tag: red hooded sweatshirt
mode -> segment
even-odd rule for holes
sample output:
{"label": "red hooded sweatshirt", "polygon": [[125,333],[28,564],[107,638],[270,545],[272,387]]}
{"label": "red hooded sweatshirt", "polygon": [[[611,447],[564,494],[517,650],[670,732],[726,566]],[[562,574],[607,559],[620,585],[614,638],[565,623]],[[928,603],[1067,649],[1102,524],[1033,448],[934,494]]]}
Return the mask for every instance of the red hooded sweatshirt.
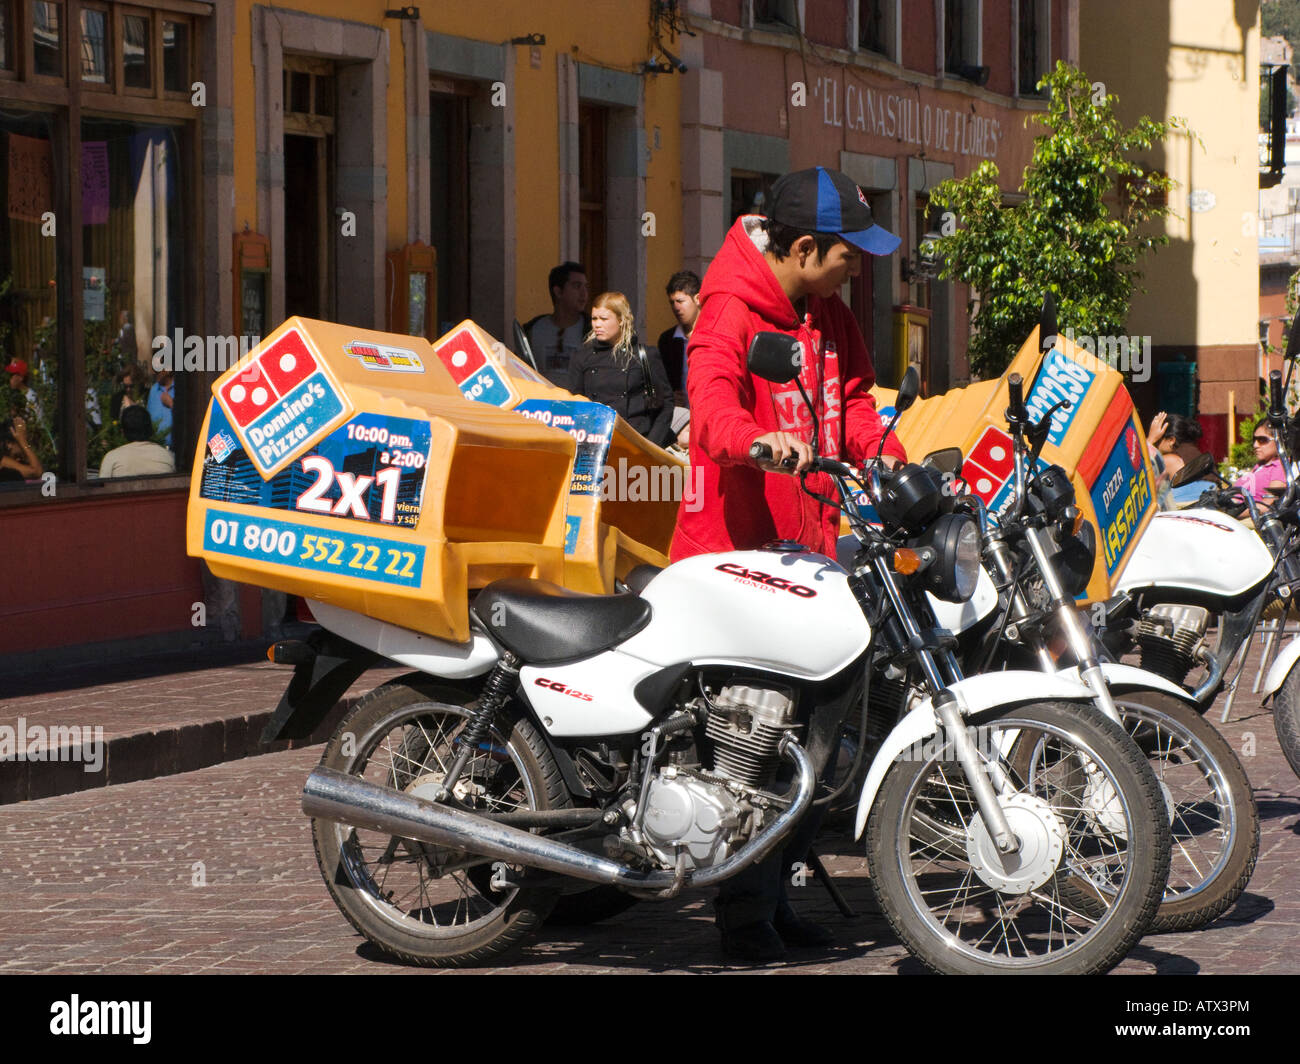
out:
{"label": "red hooded sweatshirt", "polygon": [[[834,558],[840,511],[817,502],[802,492],[798,476],[763,472],[754,465],[748,454],[752,442],[771,431],[787,431],[811,442],[812,423],[795,381],[775,385],[751,374],[746,367],[747,350],[755,332],[771,330],[797,337],[814,357],[806,357],[800,378],[815,403],[821,427],[820,456],[860,463],[875,455],[884,427],[869,392],[875,381],[871,358],[853,314],[839,297],[806,296],[807,313],[802,323],[763,256],[766,236],[758,227],[759,215],[738,218],[705,276],[700,295],[703,305],[689,341],[690,458],[693,490],[682,499],[670,552],[671,562],[702,553],[755,548],[777,539],[792,540]],[[809,488],[835,498],[830,476],[818,474],[808,477]],[[892,434],[884,451],[905,461],[905,452]]]}

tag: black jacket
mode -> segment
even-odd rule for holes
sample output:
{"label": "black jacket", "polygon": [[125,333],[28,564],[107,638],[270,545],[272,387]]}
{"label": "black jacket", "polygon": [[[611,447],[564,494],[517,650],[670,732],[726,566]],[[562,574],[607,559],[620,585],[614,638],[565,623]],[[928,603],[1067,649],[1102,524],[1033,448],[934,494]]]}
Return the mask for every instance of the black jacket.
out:
{"label": "black jacket", "polygon": [[611,407],[638,432],[659,446],[667,446],[673,439],[671,422],[674,405],[672,390],[661,359],[654,347],[646,347],[647,362],[662,406],[653,411],[648,409],[645,381],[639,358],[634,353],[626,371],[619,370],[613,359],[611,345],[590,339],[571,361],[568,387],[570,391]]}
{"label": "black jacket", "polygon": [[679,392],[685,392],[685,380],[683,374],[683,369],[686,340],[675,336],[676,326],[664,331],[659,337],[657,346],[669,379],[674,389]]}

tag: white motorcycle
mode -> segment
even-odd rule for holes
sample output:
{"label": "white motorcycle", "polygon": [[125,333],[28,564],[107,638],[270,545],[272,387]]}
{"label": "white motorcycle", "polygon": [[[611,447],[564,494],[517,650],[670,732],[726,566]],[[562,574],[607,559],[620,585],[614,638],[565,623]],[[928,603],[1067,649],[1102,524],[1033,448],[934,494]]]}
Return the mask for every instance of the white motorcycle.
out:
{"label": "white motorcycle", "polygon": [[[418,670],[371,693],[344,717],[305,786],[303,801],[326,886],[348,920],[383,951],[409,962],[450,967],[486,962],[536,931],[564,895],[600,914],[629,897],[660,898],[716,884],[775,852],[817,798],[818,779],[847,713],[868,705],[877,679],[901,676],[911,693],[902,716],[873,752],[859,798],[858,834],[865,832],[872,883],[883,910],[910,951],[941,972],[1087,973],[1108,970],[1129,951],[1158,907],[1169,865],[1170,833],[1158,784],[1140,751],[1118,726],[1085,710],[1092,693],[1077,679],[1027,670],[964,677],[924,592],[957,604],[973,595],[980,566],[977,524],[924,464],[860,474],[841,462],[817,458],[802,487],[845,511],[862,545],[847,567],[793,544],[687,558],[655,574],[638,594],[584,595],[534,580],[498,580],[477,595],[470,643],[450,643],[316,602],[311,606],[326,631],[314,646],[282,644],[275,657],[299,665],[269,731],[282,736],[307,732],[359,672],[382,656]],[[771,332],[754,338],[749,368],[770,381],[798,378],[791,338]],[[873,529],[852,499],[852,483],[868,491],[884,524]],[[916,397],[913,373],[900,392],[900,410]]]}
{"label": "white motorcycle", "polygon": [[[1291,421],[1285,410],[1280,372],[1271,372],[1269,422],[1274,426],[1287,484],[1272,508],[1259,509],[1251,497],[1235,490],[1207,493],[1206,501],[1238,514],[1248,509],[1255,526],[1253,530],[1218,509],[1198,508],[1158,513],[1138,543],[1113,598],[1098,611],[1099,633],[1114,658],[1139,649],[1143,667],[1178,683],[1204,713],[1227,684],[1235,687],[1245,663],[1244,654],[1265,611],[1270,606],[1284,615],[1300,591],[1300,490],[1289,445]],[[1261,686],[1264,699],[1274,698],[1274,721],[1281,747],[1296,774],[1300,771],[1300,637],[1278,652]],[[1288,342],[1287,357],[1294,370],[1300,316]],[[1213,646],[1206,634],[1212,622],[1219,626]],[[1194,669],[1204,669],[1194,686],[1187,681]],[[1240,659],[1236,675],[1229,677],[1232,664]]]}

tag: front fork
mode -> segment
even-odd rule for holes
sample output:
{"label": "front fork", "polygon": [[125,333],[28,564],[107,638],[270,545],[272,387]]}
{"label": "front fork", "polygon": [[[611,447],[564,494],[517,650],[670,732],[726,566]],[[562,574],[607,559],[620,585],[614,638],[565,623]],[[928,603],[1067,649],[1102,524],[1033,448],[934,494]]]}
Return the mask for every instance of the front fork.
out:
{"label": "front fork", "polygon": [[993,781],[1003,788],[1009,784],[1004,772],[984,762],[964,721],[958,696],[948,686],[962,677],[951,650],[945,652],[945,663],[952,680],[944,679],[933,653],[926,645],[912,612],[895,581],[893,572],[884,556],[877,552],[871,559],[879,583],[884,587],[922,671],[933,693],[933,704],[940,723],[953,740],[958,761],[974,794],[982,817],[999,852],[1008,855],[1020,851],[1020,841],[1015,835],[997,798]]}
{"label": "front fork", "polygon": [[[1122,718],[1107,685],[1092,639],[1086,628],[1075,603],[1065,590],[1051,561],[1045,542],[1045,532],[1040,528],[1026,527],[1024,534],[1048,593],[1059,624],[1078,666],[1082,680],[1092,692],[1098,709],[1115,723],[1122,724]],[[1002,579],[1011,587],[1011,608],[1013,619],[1021,620],[1030,612],[1020,593],[1015,589],[1010,550],[1001,538],[991,538],[990,553]],[[1056,667],[1043,641],[1036,641],[1036,652],[1044,672],[1055,673]]]}

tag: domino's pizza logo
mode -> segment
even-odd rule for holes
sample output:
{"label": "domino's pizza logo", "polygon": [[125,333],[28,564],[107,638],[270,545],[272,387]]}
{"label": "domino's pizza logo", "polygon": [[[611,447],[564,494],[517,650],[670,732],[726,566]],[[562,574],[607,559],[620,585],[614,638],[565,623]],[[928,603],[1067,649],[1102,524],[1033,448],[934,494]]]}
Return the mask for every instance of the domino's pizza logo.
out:
{"label": "domino's pizza logo", "polygon": [[1135,470],[1140,470],[1142,466],[1140,451],[1137,434],[1131,424],[1125,430],[1124,437],[1130,463]]}
{"label": "domino's pizza logo", "polygon": [[323,361],[312,350],[305,336],[295,328],[286,332],[248,362],[218,388],[217,398],[249,457],[262,476],[268,479],[352,414],[352,406],[333,379]]}
{"label": "domino's pizza logo", "polygon": [[495,364],[491,362],[476,337],[467,329],[463,329],[439,345],[436,352],[464,396],[469,399],[498,406],[507,406],[511,400],[511,394]]}

